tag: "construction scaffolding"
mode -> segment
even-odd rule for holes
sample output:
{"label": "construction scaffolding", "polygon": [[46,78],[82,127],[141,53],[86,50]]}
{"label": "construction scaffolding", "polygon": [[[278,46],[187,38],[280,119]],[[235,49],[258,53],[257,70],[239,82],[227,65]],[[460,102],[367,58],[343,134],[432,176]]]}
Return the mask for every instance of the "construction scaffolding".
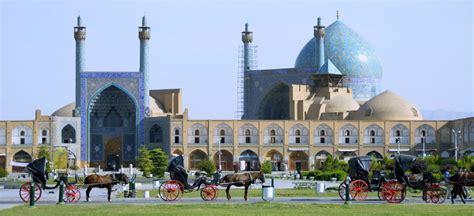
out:
{"label": "construction scaffolding", "polygon": [[[244,113],[245,102],[245,98],[249,98],[245,96],[245,81],[244,54],[244,45],[240,45],[238,48],[238,55],[237,90],[237,108],[234,114],[234,119],[241,119]],[[249,57],[248,55],[249,65],[249,70],[256,70],[258,67],[258,46],[249,44],[248,46],[249,52],[248,51]]]}

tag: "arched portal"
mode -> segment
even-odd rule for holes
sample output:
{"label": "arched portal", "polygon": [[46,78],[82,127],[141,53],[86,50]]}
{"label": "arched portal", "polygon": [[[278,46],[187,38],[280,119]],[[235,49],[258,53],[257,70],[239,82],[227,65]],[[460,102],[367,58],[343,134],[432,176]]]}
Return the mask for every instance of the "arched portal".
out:
{"label": "arched portal", "polygon": [[301,151],[295,151],[290,154],[289,169],[292,170],[296,170],[305,171],[309,170],[308,161],[308,156],[305,152]]}
{"label": "arched portal", "polygon": [[[223,171],[232,171],[233,169],[233,157],[231,153],[229,151],[225,150],[221,150],[220,153],[220,164]],[[219,152],[216,152],[214,156],[214,162],[216,166],[216,168],[219,168]]]}
{"label": "arched portal", "polygon": [[367,153],[367,156],[370,156],[378,160],[383,160],[383,158],[382,154],[378,153],[380,152],[374,151],[370,151],[372,152]]}
{"label": "arched portal", "polygon": [[323,150],[319,152],[315,155],[315,168],[318,169],[318,168],[322,167],[327,158],[331,156],[332,155],[328,152]]}
{"label": "arched portal", "polygon": [[[32,158],[30,154],[22,150],[18,151],[13,157],[13,161],[15,162],[22,163],[28,163],[32,162]],[[15,173],[24,173],[26,172],[26,168],[24,167],[16,166],[12,166],[12,172]]]}
{"label": "arched portal", "polygon": [[247,151],[242,152],[239,158],[240,164],[240,169],[244,171],[256,171],[260,170],[260,164],[258,156],[256,153],[250,150],[245,150]]}
{"label": "arched portal", "polygon": [[268,92],[260,103],[258,110],[258,119],[268,120],[281,119],[289,119],[289,86],[283,83],[280,83],[276,85]]}
{"label": "arched portal", "polygon": [[199,164],[204,160],[207,158],[207,154],[200,150],[194,150],[194,151],[190,153],[189,158],[189,166],[188,166],[190,170],[199,170]]}
{"label": "arched portal", "polygon": [[97,94],[92,98],[88,107],[89,131],[89,150],[91,166],[96,166],[100,165],[107,170],[118,170],[121,165],[128,166],[129,163],[135,161],[136,151],[136,130],[137,124],[136,120],[137,112],[137,106],[135,102],[128,93],[114,85],[111,85]]}
{"label": "arched portal", "polygon": [[283,158],[282,154],[276,150],[270,150],[266,155],[265,159],[266,161],[270,161],[272,164],[272,170],[275,171],[284,171]]}

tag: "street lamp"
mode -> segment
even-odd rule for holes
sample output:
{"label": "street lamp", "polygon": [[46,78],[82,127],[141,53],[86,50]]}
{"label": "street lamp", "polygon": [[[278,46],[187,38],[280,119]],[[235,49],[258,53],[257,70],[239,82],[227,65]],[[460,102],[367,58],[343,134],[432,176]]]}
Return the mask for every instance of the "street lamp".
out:
{"label": "street lamp", "polygon": [[[220,172],[222,168],[221,165],[221,144],[220,139],[216,139],[216,140],[218,147],[218,171]],[[219,136],[218,138],[220,138]]]}
{"label": "street lamp", "polygon": [[455,161],[458,161],[458,148],[457,144],[458,136],[459,134],[460,136],[461,132],[462,131],[458,130],[457,133],[455,129],[452,129],[452,133],[454,134],[454,140],[455,138],[454,142],[455,146],[454,152],[455,150]]}

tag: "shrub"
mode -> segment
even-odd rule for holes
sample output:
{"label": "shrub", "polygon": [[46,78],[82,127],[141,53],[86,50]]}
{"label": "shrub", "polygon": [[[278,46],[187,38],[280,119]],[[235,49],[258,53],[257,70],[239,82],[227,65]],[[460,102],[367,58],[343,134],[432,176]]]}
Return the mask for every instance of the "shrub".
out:
{"label": "shrub", "polygon": [[49,147],[45,145],[41,145],[38,150],[37,157],[37,158],[41,158],[45,157],[47,161],[46,165],[45,163],[47,173],[50,173],[52,169],[51,168],[51,162],[54,162],[51,159],[51,152]]}
{"label": "shrub", "polygon": [[8,176],[8,173],[4,168],[0,167],[0,178],[2,178]]}
{"label": "shrub", "polygon": [[264,161],[264,163],[262,165],[261,169],[264,174],[270,174],[272,173],[272,169],[273,167],[271,162],[269,161]]}
{"label": "shrub", "polygon": [[206,172],[207,175],[210,176],[216,171],[216,167],[214,163],[209,159],[206,158],[198,164],[198,168],[202,171]]}
{"label": "shrub", "polygon": [[144,177],[148,177],[152,172],[153,166],[153,161],[151,160],[149,150],[145,147],[141,147],[139,150],[139,155],[140,155],[137,159],[138,167],[142,172]]}
{"label": "shrub", "polygon": [[153,167],[151,171],[151,172],[155,177],[159,178],[163,178],[167,167],[168,157],[165,152],[162,149],[158,148],[157,148],[150,151],[149,152]]}
{"label": "shrub", "polygon": [[427,165],[427,161],[421,160],[417,160],[411,165],[410,170],[413,174],[418,174],[424,172],[425,169],[426,171]]}

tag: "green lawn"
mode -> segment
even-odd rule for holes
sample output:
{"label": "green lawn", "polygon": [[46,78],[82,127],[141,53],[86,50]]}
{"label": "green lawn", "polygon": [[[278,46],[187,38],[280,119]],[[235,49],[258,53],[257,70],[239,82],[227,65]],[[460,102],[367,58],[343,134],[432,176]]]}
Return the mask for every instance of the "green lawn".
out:
{"label": "green lawn", "polygon": [[206,216],[215,215],[298,215],[357,215],[371,216],[372,215],[431,215],[440,215],[473,216],[474,208],[472,205],[394,205],[387,204],[373,205],[353,205],[349,206],[339,205],[305,204],[254,203],[256,204],[190,204],[182,205],[178,204],[174,205],[72,205],[64,205],[58,206],[54,205],[44,206],[39,206],[35,209],[31,209],[26,206],[21,206],[6,210],[0,211],[0,215],[19,215],[26,216],[30,215],[35,216],[45,215],[50,216],[61,215],[98,215],[102,216],[107,215],[193,215],[191,216],[204,215]]}
{"label": "green lawn", "polygon": [[[327,192],[323,193],[315,193],[315,189],[276,189],[276,196],[279,197],[339,197],[338,192],[332,191]],[[244,194],[244,189],[231,189],[231,197],[238,197],[242,198]],[[258,189],[248,190],[248,197],[261,197],[262,191]],[[185,193],[182,198],[200,197],[200,191]],[[225,198],[226,196],[225,188],[223,189],[219,188],[218,197]],[[421,197],[421,193],[414,193],[408,192],[407,197]],[[144,198],[144,190],[137,190],[137,198]],[[150,191],[150,197],[155,197],[158,193],[158,189],[154,189]],[[368,196],[371,197],[377,197],[377,192],[370,192]],[[119,198],[124,198],[122,193],[117,196]]]}

